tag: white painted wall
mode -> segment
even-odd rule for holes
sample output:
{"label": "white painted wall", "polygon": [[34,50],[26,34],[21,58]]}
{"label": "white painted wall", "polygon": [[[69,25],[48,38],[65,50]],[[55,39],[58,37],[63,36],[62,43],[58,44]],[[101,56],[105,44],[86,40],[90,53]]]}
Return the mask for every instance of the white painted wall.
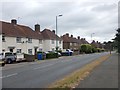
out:
{"label": "white painted wall", "polygon": [[[43,45],[43,51],[47,52],[48,51],[52,51],[53,47],[55,51],[56,49],[56,40],[54,40],[54,44],[52,44],[52,40],[44,40],[44,45],[43,43],[44,47]],[[63,42],[62,40],[60,45],[58,40],[58,47],[62,49],[60,50],[63,50]]]}
{"label": "white painted wall", "polygon": [[[55,51],[56,49],[56,40],[54,40],[54,44],[52,44],[52,40],[43,40],[42,44],[40,44],[38,39],[32,39],[32,43],[25,42],[29,40],[26,38],[22,38],[21,42],[22,41],[23,42],[24,40],[24,43],[17,43],[16,41],[16,37],[5,37],[5,42],[2,42],[2,37],[2,35],[0,36],[2,44],[0,48],[2,52],[3,48],[5,51],[5,52],[9,51],[9,48],[7,47],[15,47],[13,50],[14,53],[18,52],[17,51],[17,49],[22,49],[22,53],[27,53],[28,55],[28,49],[32,49],[32,53],[34,56],[35,51],[35,47],[39,47],[37,49],[38,52],[41,48],[43,50],[41,51],[47,52],[48,51],[52,51],[53,47]],[[58,40],[58,46],[60,50],[60,47],[62,51],[63,49],[63,41],[61,41],[61,45]]]}
{"label": "white painted wall", "polygon": [[27,53],[28,55],[28,49],[32,49],[32,54],[36,53],[35,52],[35,47],[38,47],[37,51],[40,51],[38,50],[43,48],[43,44],[39,44],[39,40],[35,39],[32,39],[32,43],[25,42],[29,40],[26,38],[22,38],[21,42],[22,41],[23,42],[24,40],[24,43],[17,43],[16,41],[16,37],[5,37],[5,42],[2,42],[2,46],[4,46],[1,48],[5,50],[5,52],[10,50],[9,49],[8,47],[15,47],[13,50],[14,53],[16,53],[17,49],[22,49],[22,53]]}
{"label": "white painted wall", "polygon": [[0,53],[2,53],[2,34],[0,34]]}

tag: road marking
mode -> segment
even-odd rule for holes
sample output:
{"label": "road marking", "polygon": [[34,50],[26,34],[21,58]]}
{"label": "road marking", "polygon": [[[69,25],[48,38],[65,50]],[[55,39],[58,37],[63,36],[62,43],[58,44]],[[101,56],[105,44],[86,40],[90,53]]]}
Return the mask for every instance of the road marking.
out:
{"label": "road marking", "polygon": [[43,68],[54,65],[55,64],[50,64],[40,67],[34,68],[34,70]]}
{"label": "road marking", "polygon": [[19,73],[15,73],[5,76],[0,77],[1,78],[5,78],[14,76],[18,74]]}

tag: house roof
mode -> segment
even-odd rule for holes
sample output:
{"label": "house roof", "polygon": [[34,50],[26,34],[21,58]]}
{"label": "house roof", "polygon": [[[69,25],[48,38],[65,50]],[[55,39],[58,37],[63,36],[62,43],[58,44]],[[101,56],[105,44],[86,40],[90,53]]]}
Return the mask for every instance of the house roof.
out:
{"label": "house roof", "polygon": [[63,42],[66,42],[70,43],[69,37],[66,35],[64,35],[62,36]]}
{"label": "house roof", "polygon": [[35,31],[33,31],[30,27],[22,25],[15,24],[6,22],[0,21],[0,34],[4,34],[5,36],[14,37],[24,37],[36,39],[43,39],[43,37],[41,33],[39,31],[39,33]]}
{"label": "house roof", "polygon": [[48,29],[44,29],[41,33],[42,33],[44,39],[47,39],[56,40],[57,37],[58,40],[62,40],[63,39],[58,36],[52,31]]}
{"label": "house roof", "polygon": [[98,48],[99,48],[100,44],[97,42],[96,42],[93,40],[91,44],[92,45]]}
{"label": "house roof", "polygon": [[89,44],[88,41],[85,40],[85,38],[81,38],[82,45],[83,44]]}
{"label": "house roof", "polygon": [[69,34],[66,34],[62,36],[63,40],[63,42],[74,43],[83,44],[87,44],[89,43],[85,40],[78,39],[74,37],[69,37]]}

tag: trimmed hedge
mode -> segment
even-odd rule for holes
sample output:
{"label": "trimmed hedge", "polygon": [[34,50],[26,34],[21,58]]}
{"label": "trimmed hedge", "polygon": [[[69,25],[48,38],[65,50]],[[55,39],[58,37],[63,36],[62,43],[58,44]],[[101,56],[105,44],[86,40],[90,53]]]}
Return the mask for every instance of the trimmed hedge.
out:
{"label": "trimmed hedge", "polygon": [[54,53],[50,52],[52,53],[47,53],[46,55],[46,59],[57,58],[58,58],[58,53]]}

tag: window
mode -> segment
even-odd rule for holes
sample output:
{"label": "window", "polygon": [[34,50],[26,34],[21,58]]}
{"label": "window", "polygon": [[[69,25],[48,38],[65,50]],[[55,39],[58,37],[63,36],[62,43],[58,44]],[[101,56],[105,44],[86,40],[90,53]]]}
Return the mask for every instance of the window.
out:
{"label": "window", "polygon": [[21,53],[23,51],[21,49],[17,49],[17,53]]}
{"label": "window", "polygon": [[28,49],[28,54],[31,54],[32,56],[32,49]]}
{"label": "window", "polygon": [[77,46],[77,43],[74,43],[74,46]]}
{"label": "window", "polygon": [[2,39],[2,41],[5,42],[5,36],[3,34]]}
{"label": "window", "polygon": [[72,46],[72,43],[70,43],[70,46]]}
{"label": "window", "polygon": [[55,51],[54,47],[53,49],[52,47],[52,51]]}
{"label": "window", "polygon": [[61,44],[61,40],[60,39],[59,44]]}
{"label": "window", "polygon": [[39,44],[42,44],[42,39],[39,39]]}
{"label": "window", "polygon": [[54,44],[54,40],[52,40],[52,44]]}
{"label": "window", "polygon": [[21,37],[17,37],[16,40],[17,43],[21,43]]}
{"label": "window", "polygon": [[28,43],[32,43],[32,38],[28,38]]}

